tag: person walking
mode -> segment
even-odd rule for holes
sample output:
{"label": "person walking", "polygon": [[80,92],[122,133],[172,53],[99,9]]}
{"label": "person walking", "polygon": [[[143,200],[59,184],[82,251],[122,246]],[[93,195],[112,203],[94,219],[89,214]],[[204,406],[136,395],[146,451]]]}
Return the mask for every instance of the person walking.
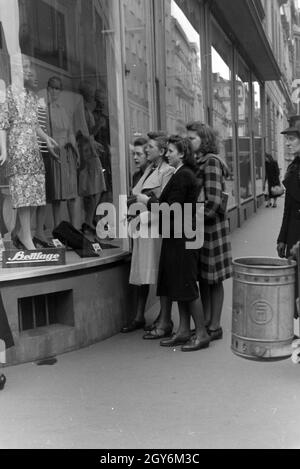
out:
{"label": "person walking", "polygon": [[228,175],[229,171],[226,164],[218,155],[217,133],[210,127],[200,122],[191,122],[186,127],[188,137],[191,141],[198,165],[198,177],[205,205],[205,211],[204,244],[200,251],[199,270],[199,282],[207,329],[212,341],[222,339],[223,333],[220,322],[224,299],[224,292],[223,281],[232,276],[232,261],[231,246],[229,234],[229,225],[226,213],[226,190],[225,179]]}
{"label": "person walking", "polygon": [[[273,159],[272,155],[266,152],[265,157],[265,174],[266,172],[265,185],[267,181],[268,186],[268,190],[266,203],[266,207],[270,207],[277,208],[277,199],[279,195],[274,194],[274,187],[280,187],[280,172],[279,167],[277,161]],[[273,204],[271,203],[273,199]]]}

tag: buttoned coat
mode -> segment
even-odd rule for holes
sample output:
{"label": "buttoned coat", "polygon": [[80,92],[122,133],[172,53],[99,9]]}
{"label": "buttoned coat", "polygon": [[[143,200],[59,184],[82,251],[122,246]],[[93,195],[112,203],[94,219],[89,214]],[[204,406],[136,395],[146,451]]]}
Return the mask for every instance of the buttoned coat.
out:
{"label": "buttoned coat", "polygon": [[211,284],[216,284],[232,276],[232,261],[231,246],[229,234],[229,225],[226,214],[222,213],[221,207],[222,205],[222,192],[226,192],[226,186],[225,182],[226,170],[225,166],[221,163],[220,158],[212,154],[208,154],[202,157],[198,166],[198,175],[199,184],[202,189],[205,200],[205,213],[204,244],[200,251],[199,274],[199,281]]}
{"label": "buttoned coat", "polygon": [[[160,237],[154,238],[149,237],[145,238],[139,238],[133,240],[133,248],[129,283],[135,285],[154,285],[157,283],[157,279],[161,246],[162,241]],[[132,190],[132,194],[135,195],[142,193],[152,193],[158,198],[170,179],[175,169],[163,161],[155,168],[153,164],[147,167],[143,175]],[[157,228],[157,237],[158,235],[158,222],[157,227],[153,226],[151,228],[153,233]],[[143,220],[148,220],[147,214],[144,213]],[[146,206],[144,211],[147,211]]]}
{"label": "buttoned coat", "polygon": [[291,248],[300,240],[300,156],[297,156],[288,168],[283,184],[286,189],[284,212],[280,231],[277,242],[287,244],[286,257],[289,257]]}

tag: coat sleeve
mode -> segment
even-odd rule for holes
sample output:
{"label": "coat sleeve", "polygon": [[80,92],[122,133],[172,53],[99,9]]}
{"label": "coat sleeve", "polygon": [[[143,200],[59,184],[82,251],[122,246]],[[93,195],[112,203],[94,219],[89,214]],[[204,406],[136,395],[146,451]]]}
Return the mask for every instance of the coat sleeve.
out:
{"label": "coat sleeve", "polygon": [[204,181],[205,203],[205,217],[209,219],[214,219],[217,215],[222,204],[223,177],[223,173],[221,165],[219,161],[214,158],[210,158],[205,166],[204,173]]}
{"label": "coat sleeve", "polygon": [[290,196],[286,192],[285,200],[284,211],[282,223],[280,232],[277,241],[277,243],[282,243],[286,244],[287,242],[287,236],[289,225],[290,206],[291,202],[290,200]]}

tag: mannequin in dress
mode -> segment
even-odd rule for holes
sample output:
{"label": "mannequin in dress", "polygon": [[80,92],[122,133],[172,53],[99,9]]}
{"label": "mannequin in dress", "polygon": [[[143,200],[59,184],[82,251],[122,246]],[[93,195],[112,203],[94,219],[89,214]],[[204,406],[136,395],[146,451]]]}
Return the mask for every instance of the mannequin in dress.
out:
{"label": "mannequin in dress", "polygon": [[1,154],[0,159],[1,166],[7,160],[6,172],[9,182],[9,187],[12,198],[13,209],[17,209],[17,222],[15,230],[17,246],[32,250],[36,247],[33,242],[31,230],[31,207],[37,207],[45,205],[46,201],[45,194],[45,183],[44,164],[39,149],[37,136],[46,142],[50,154],[58,158],[55,152],[57,148],[57,143],[40,128],[38,121],[38,101],[35,93],[37,84],[35,72],[28,57],[22,56],[23,75],[23,86],[18,86],[17,81],[7,88],[6,96],[0,104],[0,137]]}

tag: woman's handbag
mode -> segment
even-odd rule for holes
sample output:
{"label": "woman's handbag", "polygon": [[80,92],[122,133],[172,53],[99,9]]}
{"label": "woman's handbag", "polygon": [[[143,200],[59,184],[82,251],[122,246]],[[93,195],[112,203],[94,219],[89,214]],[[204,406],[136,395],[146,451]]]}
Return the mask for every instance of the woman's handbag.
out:
{"label": "woman's handbag", "polygon": [[271,187],[270,191],[273,197],[279,197],[283,195],[285,191],[284,192],[284,187],[281,185],[278,185]]}

